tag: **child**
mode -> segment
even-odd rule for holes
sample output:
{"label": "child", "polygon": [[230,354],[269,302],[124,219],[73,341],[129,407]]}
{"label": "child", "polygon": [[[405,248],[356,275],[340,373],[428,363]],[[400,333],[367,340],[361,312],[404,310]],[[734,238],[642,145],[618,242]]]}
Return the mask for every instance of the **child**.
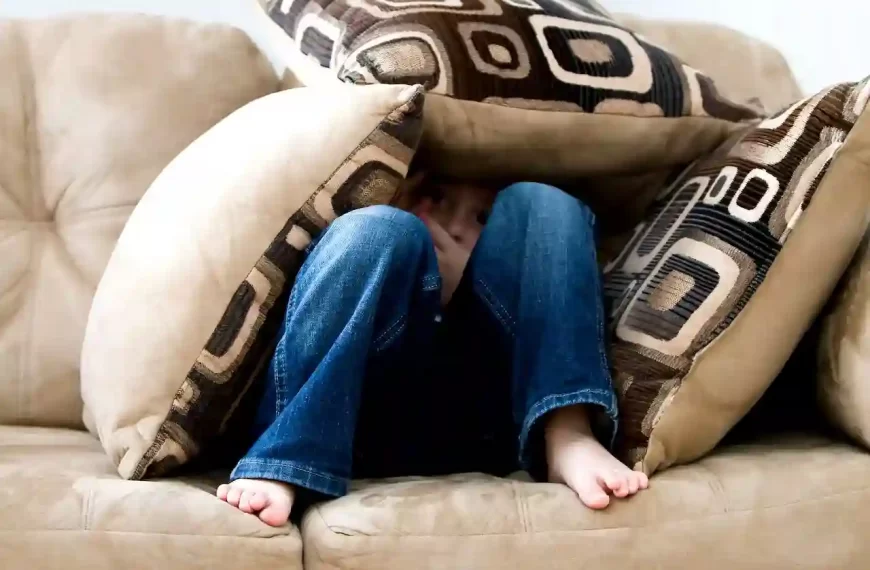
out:
{"label": "child", "polygon": [[267,389],[258,414],[258,439],[217,493],[220,498],[276,527],[287,522],[297,488],[333,496],[346,495],[351,477],[430,475],[475,471],[504,475],[523,467],[537,477],[567,484],[587,507],[603,509],[612,496],[624,498],[648,487],[647,477],[624,466],[607,451],[616,430],[616,403],[606,362],[599,277],[595,256],[594,217],[586,206],[556,188],[534,183],[515,184],[498,193],[472,184],[424,182],[424,195],[408,212],[385,205],[365,208],[340,216],[312,245],[292,291],[278,345],[266,376]]}

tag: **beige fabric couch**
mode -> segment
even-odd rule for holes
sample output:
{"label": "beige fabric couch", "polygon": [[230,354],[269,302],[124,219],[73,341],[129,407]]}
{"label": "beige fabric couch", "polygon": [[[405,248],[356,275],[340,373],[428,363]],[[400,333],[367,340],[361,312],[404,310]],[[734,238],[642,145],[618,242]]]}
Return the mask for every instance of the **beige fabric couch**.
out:
{"label": "beige fabric couch", "polygon": [[142,16],[83,16],[31,21],[0,20],[0,230],[0,566],[1,570],[77,568],[100,570],[168,568],[300,568],[302,543],[295,528],[273,529],[213,498],[214,486],[200,481],[135,482],[122,480],[97,439],[84,431],[79,383],[80,357],[85,327],[93,294],[117,239],[134,206],[161,170],[193,140],[239,107],[281,88],[275,70],[243,32],[229,28]]}
{"label": "beige fabric couch", "polygon": [[[0,566],[3,570],[71,568],[94,570],[164,568],[296,569],[303,564],[310,569],[569,569],[690,568],[721,569],[866,568],[870,547],[864,536],[870,524],[870,454],[815,436],[795,436],[725,449],[694,465],[673,469],[654,478],[651,489],[600,514],[583,509],[566,487],[467,475],[441,479],[364,483],[351,496],[312,508],[303,519],[302,540],[296,528],[272,529],[213,498],[215,481],[206,477],[143,482],[121,481],[99,444],[78,422],[77,358],[91,295],[123,222],[154,171],[119,168],[138,181],[132,186],[108,186],[115,191],[99,192],[87,183],[106,179],[106,164],[75,160],[73,151],[90,143],[88,157],[106,153],[123,137],[108,140],[100,129],[88,129],[86,138],[70,140],[69,125],[45,120],[65,115],[63,83],[41,82],[40,99],[3,92],[0,149],[0,421],[0,463]],[[721,28],[700,28],[677,23],[653,24],[634,20],[647,36],[683,54],[693,65],[710,70],[729,95],[745,99],[756,95],[768,109],[779,108],[800,93],[780,55],[769,47]],[[109,82],[110,88],[138,97],[147,91],[131,74],[126,85]],[[78,230],[61,214],[102,211],[103,216],[89,216]],[[77,69],[47,66],[65,79]],[[207,39],[192,33],[186,42],[207,44]],[[63,170],[67,163],[92,169]]]}

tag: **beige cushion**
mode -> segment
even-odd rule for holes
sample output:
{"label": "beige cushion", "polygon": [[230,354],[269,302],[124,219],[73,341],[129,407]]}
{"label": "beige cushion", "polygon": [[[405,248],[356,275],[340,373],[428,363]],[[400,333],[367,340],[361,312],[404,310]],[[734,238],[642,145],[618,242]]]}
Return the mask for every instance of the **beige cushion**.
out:
{"label": "beige cushion", "polygon": [[274,71],[242,32],[222,26],[206,26],[142,16],[87,16],[37,21],[0,21],[0,165],[0,423],[80,426],[82,410],[79,388],[79,358],[86,319],[93,292],[118,236],[135,203],[164,166],[192,140],[237,107],[278,87]]}
{"label": "beige cushion", "polygon": [[220,432],[264,364],[284,316],[288,293],[311,239],[338,215],[361,206],[391,202],[414,154],[420,136],[422,95],[420,88],[401,86],[342,87],[302,88],[280,92],[251,103],[224,120],[179,155],[152,185],[127,223],[97,291],[87,327],[82,357],[82,394],[104,446],[124,477],[137,478],[159,474],[191,458]]}
{"label": "beige cushion", "polygon": [[672,52],[695,68],[704,70],[716,83],[724,95],[738,102],[746,102],[757,100],[768,113],[776,112],[804,96],[792,71],[784,57],[777,49],[762,41],[725,26],[709,23],[663,20],[654,20],[628,15],[618,15],[617,19],[649,40]]}
{"label": "beige cushion", "polygon": [[870,112],[866,111],[870,80],[834,86],[768,119],[689,168],[663,196],[621,256],[606,269],[605,291],[611,303],[615,338],[611,346],[611,362],[620,402],[624,460],[648,473],[673,464],[694,460],[712,449],[769,387],[833,290],[865,232],[870,201]]}
{"label": "beige cushion", "polygon": [[825,317],[819,350],[819,371],[818,384],[820,401],[829,418],[849,435],[866,446],[870,447],[870,231],[868,231],[859,250],[830,305],[830,313]]}
{"label": "beige cushion", "polygon": [[[647,43],[619,26],[594,2],[567,2],[551,0],[477,0],[456,4],[337,0],[324,9],[318,0],[280,1],[266,2],[275,43],[297,78],[307,85],[344,81],[359,83],[424,83],[429,93],[426,104],[424,142],[422,149],[431,166],[452,175],[548,179],[642,171],[683,164],[718,145],[738,121],[756,116],[753,111],[722,98],[708,77],[687,66],[671,54]],[[280,29],[286,36],[280,44]]]}
{"label": "beige cushion", "polygon": [[778,440],[720,451],[694,465],[677,468],[653,477],[650,488],[630,500],[614,502],[605,512],[594,512],[583,507],[566,486],[495,479],[478,475],[368,484],[350,495],[308,511],[302,526],[306,570],[416,570],[454,568],[466,570],[523,570],[537,568],[568,570],[583,568],[642,570],[653,568],[701,568],[705,570],[823,568],[864,570],[870,551],[865,532],[870,522],[870,455],[845,445],[809,438]]}
{"label": "beige cushion", "polygon": [[301,568],[301,540],[295,527],[272,528],[214,497],[215,481],[203,479],[185,479],[155,482],[134,482],[121,480],[96,439],[87,433],[60,429],[0,427],[0,560],[4,569],[43,568],[86,568],[90,570],[152,570],[157,560],[162,568],[202,569],[229,568],[240,570],[269,568],[293,570]]}

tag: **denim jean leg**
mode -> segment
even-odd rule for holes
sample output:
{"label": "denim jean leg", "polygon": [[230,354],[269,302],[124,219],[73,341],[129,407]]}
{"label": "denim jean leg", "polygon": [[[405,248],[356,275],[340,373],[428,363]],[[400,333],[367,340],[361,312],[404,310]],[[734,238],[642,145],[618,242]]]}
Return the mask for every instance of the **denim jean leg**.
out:
{"label": "denim jean leg", "polygon": [[542,433],[539,420],[554,409],[574,404],[590,404],[603,412],[603,433],[599,433],[605,445],[612,445],[616,427],[617,409],[604,346],[604,315],[595,246],[594,215],[584,204],[556,188],[537,183],[521,183],[510,186],[499,194],[488,222],[472,255],[468,269],[475,292],[489,308],[505,333],[511,366],[513,417],[519,432],[519,460],[523,468],[539,472],[543,456]]}
{"label": "denim jean leg", "polygon": [[400,337],[406,325],[409,305],[422,294],[437,301],[440,285],[433,245],[424,225],[412,215],[387,206],[376,206],[353,211],[335,220],[312,249],[300,271],[289,300],[281,336],[267,374],[267,402],[274,402],[274,413],[263,423],[268,425],[231,474],[231,479],[256,478],[282,481],[331,496],[345,495],[352,472],[354,437],[366,367],[371,356]]}

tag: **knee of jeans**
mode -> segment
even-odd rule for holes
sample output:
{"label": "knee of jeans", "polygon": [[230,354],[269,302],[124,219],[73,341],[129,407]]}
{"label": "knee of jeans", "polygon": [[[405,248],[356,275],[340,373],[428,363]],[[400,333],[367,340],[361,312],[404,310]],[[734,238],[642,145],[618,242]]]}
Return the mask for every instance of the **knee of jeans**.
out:
{"label": "knee of jeans", "polygon": [[585,203],[556,187],[542,183],[530,182],[521,182],[510,185],[500,192],[497,199],[499,203],[504,203],[509,206],[518,208],[532,217],[543,213],[547,219],[552,219],[553,215],[579,216],[593,226],[595,222],[595,215]]}
{"label": "knee of jeans", "polygon": [[357,209],[337,218],[330,227],[331,232],[344,235],[342,241],[360,245],[373,252],[388,251],[395,253],[420,254],[422,247],[429,239],[428,229],[418,217],[408,212],[391,206],[378,205]]}

